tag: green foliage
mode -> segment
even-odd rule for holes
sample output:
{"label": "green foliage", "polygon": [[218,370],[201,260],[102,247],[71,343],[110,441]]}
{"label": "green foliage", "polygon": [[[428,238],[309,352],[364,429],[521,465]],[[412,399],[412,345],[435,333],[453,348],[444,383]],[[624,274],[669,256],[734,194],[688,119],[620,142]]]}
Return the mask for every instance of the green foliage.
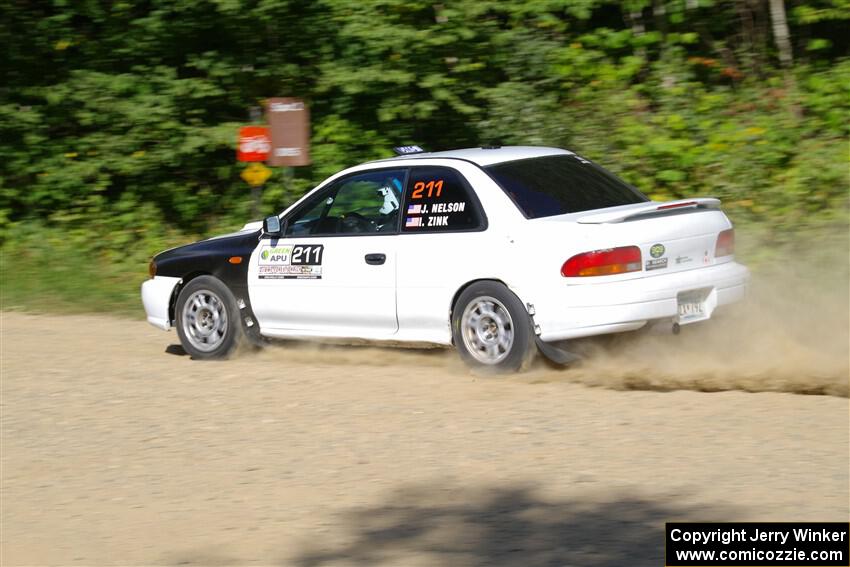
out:
{"label": "green foliage", "polygon": [[249,193],[234,158],[236,129],[266,96],[303,96],[312,108],[312,166],[274,173],[264,190],[262,214],[280,210],[331,173],[364,160],[388,157],[393,145],[416,143],[434,150],[488,143],[553,145],[571,148],[611,169],[656,199],[717,195],[735,221],[768,242],[793,241],[798,235],[837,226],[846,231],[848,211],[848,126],[850,122],[850,4],[845,0],[806,0],[787,4],[795,67],[781,70],[774,48],[766,0],[731,4],[708,0],[534,0],[523,2],[464,0],[436,4],[419,0],[154,0],[142,3],[92,1],[81,3],[6,3],[0,7],[0,72],[5,79],[0,85],[0,240],[4,291],[21,298],[39,287],[31,282],[62,280],[74,302],[74,277],[97,279],[104,292],[89,292],[104,307],[128,301],[150,255],[162,248],[240,226],[250,218]]}

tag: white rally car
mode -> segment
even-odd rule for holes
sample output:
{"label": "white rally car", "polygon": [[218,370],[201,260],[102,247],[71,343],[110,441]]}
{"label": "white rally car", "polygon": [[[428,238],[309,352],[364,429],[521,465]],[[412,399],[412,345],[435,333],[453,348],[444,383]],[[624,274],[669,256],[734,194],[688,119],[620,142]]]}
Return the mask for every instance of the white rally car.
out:
{"label": "white rally car", "polygon": [[573,338],[632,330],[663,321],[672,328],[709,319],[716,308],[744,297],[749,270],[734,261],[734,232],[717,199],[702,198],[656,203],[603,168],[567,150],[542,147],[487,147],[430,153],[420,151],[352,167],[332,176],[279,215],[246,225],[240,232],[165,251],[151,260],[151,277],[141,288],[148,321],[165,331],[175,325],[184,349],[195,358],[218,358],[229,354],[242,339],[293,338],[357,339],[454,345],[468,364],[506,372],[522,369],[539,349],[550,358],[566,363],[573,358],[561,342]]}

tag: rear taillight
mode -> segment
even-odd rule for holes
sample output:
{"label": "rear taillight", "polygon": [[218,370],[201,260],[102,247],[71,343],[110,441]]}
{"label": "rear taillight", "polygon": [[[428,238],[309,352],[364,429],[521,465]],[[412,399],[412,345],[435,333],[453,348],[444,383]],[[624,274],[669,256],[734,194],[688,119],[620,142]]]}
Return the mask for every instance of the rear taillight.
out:
{"label": "rear taillight", "polygon": [[728,229],[719,233],[715,250],[715,258],[734,254],[735,246],[735,240],[734,229]]}
{"label": "rear taillight", "polygon": [[564,263],[561,269],[562,277],[579,277],[608,275],[632,272],[641,270],[641,250],[636,246],[628,246],[587,252],[573,256]]}

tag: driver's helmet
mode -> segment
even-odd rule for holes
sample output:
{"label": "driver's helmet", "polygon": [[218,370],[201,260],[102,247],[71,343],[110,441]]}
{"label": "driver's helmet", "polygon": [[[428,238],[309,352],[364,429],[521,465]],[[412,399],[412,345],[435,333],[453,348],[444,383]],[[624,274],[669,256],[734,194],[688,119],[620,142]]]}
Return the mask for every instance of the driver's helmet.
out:
{"label": "driver's helmet", "polygon": [[400,180],[393,178],[387,178],[378,190],[378,193],[382,195],[384,200],[379,212],[384,215],[388,215],[395,211],[397,211],[400,207],[398,195],[400,195],[402,188]]}

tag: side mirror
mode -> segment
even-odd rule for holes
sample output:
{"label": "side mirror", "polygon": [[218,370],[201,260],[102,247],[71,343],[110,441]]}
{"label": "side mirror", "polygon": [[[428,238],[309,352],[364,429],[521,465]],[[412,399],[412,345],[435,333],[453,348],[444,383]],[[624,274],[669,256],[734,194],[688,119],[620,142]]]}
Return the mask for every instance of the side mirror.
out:
{"label": "side mirror", "polygon": [[280,236],[282,231],[281,223],[278,216],[270,216],[265,218],[263,222],[263,233],[273,236]]}

